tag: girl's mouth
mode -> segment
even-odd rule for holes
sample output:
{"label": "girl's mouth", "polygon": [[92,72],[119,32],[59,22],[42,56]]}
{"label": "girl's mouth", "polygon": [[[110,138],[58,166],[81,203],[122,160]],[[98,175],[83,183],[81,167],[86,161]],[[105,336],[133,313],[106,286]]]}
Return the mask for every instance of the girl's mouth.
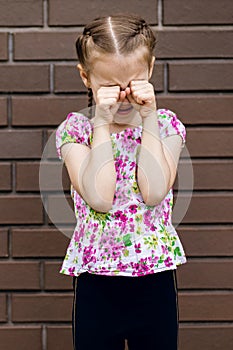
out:
{"label": "girl's mouth", "polygon": [[124,105],[121,105],[117,112],[117,113],[122,115],[127,114],[133,109],[133,108],[132,104],[127,104],[127,106],[126,104],[124,108]]}

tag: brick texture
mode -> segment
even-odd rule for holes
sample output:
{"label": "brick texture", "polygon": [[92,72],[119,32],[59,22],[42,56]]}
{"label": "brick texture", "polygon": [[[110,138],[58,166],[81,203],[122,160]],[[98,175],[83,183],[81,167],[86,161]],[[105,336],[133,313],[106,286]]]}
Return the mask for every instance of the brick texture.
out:
{"label": "brick texture", "polygon": [[22,326],[4,326],[0,328],[0,333],[1,345],[2,349],[7,350],[11,350],[15,348],[15,344],[17,344],[17,350],[41,350],[42,348],[42,328],[38,326],[26,326],[28,327]]}
{"label": "brick texture", "polygon": [[15,1],[13,0],[9,0],[6,2],[1,0],[0,22],[0,26],[4,26],[8,27],[10,26],[14,27],[23,26],[43,26],[43,0],[19,0]]}
{"label": "brick texture", "polygon": [[4,65],[0,64],[0,74],[1,78],[0,83],[0,92],[49,92],[49,65]]}
{"label": "brick texture", "polygon": [[42,132],[37,130],[14,130],[11,129],[7,130],[0,130],[0,157],[3,159],[16,158],[14,159],[23,158],[40,158],[42,153]]}
{"label": "brick texture", "polygon": [[21,289],[25,290],[26,289],[40,289],[40,267],[38,262],[2,262],[0,266],[0,271],[1,289]]}
{"label": "brick texture", "polygon": [[6,229],[0,229],[0,257],[3,258],[3,257],[5,258],[9,256],[8,251],[8,230]]}
{"label": "brick texture", "polygon": [[7,163],[0,163],[0,190],[3,191],[9,191],[12,189],[11,172],[11,163],[5,162]]}
{"label": "brick texture", "polygon": [[[150,81],[154,86],[158,108],[167,108],[175,112],[186,128],[186,147],[182,152],[174,187],[173,223],[184,247],[188,263],[177,268],[179,315],[179,350],[225,350],[233,347],[233,310],[232,306],[233,274],[233,223],[232,219],[233,127],[233,45],[232,17],[233,5],[232,0],[174,0],[124,1],[112,2],[105,0],[68,1],[56,0],[10,0],[0,2],[0,211],[0,348],[4,350],[63,350],[72,350],[71,312],[73,299],[72,278],[59,272],[75,226],[73,207],[70,191],[70,182],[66,167],[59,161],[55,147],[55,130],[70,112],[87,111],[88,95],[77,69],[75,41],[88,21],[98,16],[121,12],[140,14],[150,23],[157,37],[155,67]],[[190,188],[190,177],[186,171],[192,167],[194,188]],[[178,207],[184,208],[181,222]],[[187,197],[191,201],[187,208]]]}
{"label": "brick texture", "polygon": [[[221,2],[217,0],[206,0],[202,1],[190,0],[188,2],[185,0],[173,0],[171,5],[171,0],[163,0],[164,8],[164,12],[163,21],[164,25],[190,25],[194,24],[198,25],[217,24],[232,24],[232,0],[222,0]],[[176,10],[179,9],[179,11]]]}
{"label": "brick texture", "polygon": [[0,126],[7,126],[7,99],[5,98],[0,98]]}
{"label": "brick texture", "polygon": [[0,33],[0,61],[4,61],[8,59],[8,37],[7,33]]}
{"label": "brick texture", "polygon": [[169,66],[169,91],[188,91],[201,90],[205,91],[209,90],[216,91],[233,90],[233,63],[222,62],[220,63],[187,63],[183,64],[179,63],[170,63]]}
{"label": "brick texture", "polygon": [[61,96],[57,97],[53,96],[46,98],[48,97],[37,96],[39,97],[13,97],[12,102],[12,125],[15,126],[56,126],[61,123],[64,118],[64,115],[68,115],[69,111],[77,111],[81,110],[87,106],[87,95],[83,95],[75,97],[68,97]]}
{"label": "brick texture", "polygon": [[69,0],[68,5],[61,0],[49,0],[49,25],[54,26],[70,26],[79,24],[83,25],[84,24],[93,18],[102,15],[108,15],[109,13],[124,12],[143,14],[146,20],[151,24],[157,24],[157,0],[148,0],[146,6],[139,0],[130,0],[126,2],[124,0],[120,0],[116,2],[110,2],[107,0],[97,0],[94,2],[90,0],[77,4],[77,1],[73,0]]}
{"label": "brick texture", "polygon": [[[63,234],[55,229],[28,229],[30,228],[21,229],[13,228],[12,231],[12,256],[15,257],[25,258],[34,257],[49,257],[47,258],[62,257],[65,253],[65,249],[68,244],[69,237]],[[70,229],[70,235],[72,232]]]}
{"label": "brick texture", "polygon": [[209,30],[202,30],[197,28],[194,30],[190,29],[184,30],[175,29],[173,30],[167,29],[163,31],[157,31],[158,35],[157,56],[159,58],[171,58],[169,59],[182,58],[198,59],[205,58],[231,58],[233,53],[233,48],[229,43],[232,39],[233,34],[231,30],[224,30],[224,28],[220,28],[217,30],[213,29]]}

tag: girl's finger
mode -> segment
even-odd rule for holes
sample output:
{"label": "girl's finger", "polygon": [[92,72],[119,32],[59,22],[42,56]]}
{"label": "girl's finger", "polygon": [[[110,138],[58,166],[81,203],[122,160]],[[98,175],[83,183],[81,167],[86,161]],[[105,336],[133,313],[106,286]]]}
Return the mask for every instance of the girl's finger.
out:
{"label": "girl's finger", "polygon": [[119,95],[119,99],[122,103],[123,102],[126,96],[126,92],[125,91],[121,91]]}

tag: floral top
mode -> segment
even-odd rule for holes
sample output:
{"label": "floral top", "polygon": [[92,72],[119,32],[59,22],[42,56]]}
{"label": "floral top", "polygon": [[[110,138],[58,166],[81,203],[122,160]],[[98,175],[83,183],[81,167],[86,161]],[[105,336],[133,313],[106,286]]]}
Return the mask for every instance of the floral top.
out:
{"label": "floral top", "polygon": [[[117,133],[110,133],[117,176],[116,187],[112,208],[108,213],[97,212],[91,208],[71,185],[71,195],[74,202],[74,209],[77,220],[75,229],[67,249],[65,258],[59,272],[71,276],[78,276],[84,272],[107,275],[140,276],[171,269],[176,269],[178,265],[186,263],[186,257],[180,240],[171,220],[173,200],[173,191],[171,187],[165,198],[156,206],[149,206],[144,203],[136,181],[136,156],[138,146],[141,142],[142,124],[134,128],[128,128]],[[60,148],[65,143],[79,143],[91,147],[93,131],[93,126],[88,118],[80,113],[74,112],[68,114],[67,118],[60,124],[56,131],[56,145],[58,157],[62,160]],[[167,109],[157,109],[157,115],[161,139],[174,134],[179,134],[182,139],[182,149],[186,141],[186,132],[185,127],[177,117],[175,113]]]}

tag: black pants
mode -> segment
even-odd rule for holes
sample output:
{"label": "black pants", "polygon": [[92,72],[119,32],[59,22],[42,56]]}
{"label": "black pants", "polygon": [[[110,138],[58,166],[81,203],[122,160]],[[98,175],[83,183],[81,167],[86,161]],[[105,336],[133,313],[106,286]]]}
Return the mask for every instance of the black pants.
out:
{"label": "black pants", "polygon": [[178,327],[179,319],[177,285],[176,270],[168,270],[153,274],[137,277],[93,275],[87,272],[77,277],[73,277],[74,295],[72,318],[72,325],[74,350],[124,350],[125,346],[125,339],[127,339],[129,350],[178,350]]}

